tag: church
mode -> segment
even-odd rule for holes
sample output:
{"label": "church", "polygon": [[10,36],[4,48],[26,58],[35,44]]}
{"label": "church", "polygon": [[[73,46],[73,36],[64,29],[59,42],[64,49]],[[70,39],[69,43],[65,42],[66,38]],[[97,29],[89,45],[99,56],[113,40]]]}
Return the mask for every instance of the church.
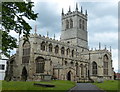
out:
{"label": "church", "polygon": [[87,10],[84,15],[82,8],[79,12],[78,6],[76,3],[75,11],[71,11],[70,7],[69,6],[69,11],[65,14],[62,8],[61,19],[62,28],[61,33],[60,40],[56,40],[48,37],[42,36],[41,35],[36,33],[32,34],[30,34],[29,41],[24,41],[23,37],[20,38],[19,45],[17,49],[15,55],[11,56],[7,63],[7,68],[6,73],[5,80],[24,81],[35,81],[60,80],[64,80],[77,81],[75,82],[82,81],[89,81],[108,80],[112,80],[113,78],[113,74],[112,59],[112,55],[111,50],[107,50],[107,48],[101,49],[100,44],[98,50],[90,50],[88,47],[88,42],[87,21],[88,17]]}

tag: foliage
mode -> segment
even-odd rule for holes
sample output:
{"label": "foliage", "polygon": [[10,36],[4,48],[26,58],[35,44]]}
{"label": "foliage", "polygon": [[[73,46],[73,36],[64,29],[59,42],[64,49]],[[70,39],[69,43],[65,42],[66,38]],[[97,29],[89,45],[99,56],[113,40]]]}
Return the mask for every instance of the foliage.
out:
{"label": "foliage", "polygon": [[[30,30],[32,29],[30,25],[25,21],[25,17],[26,18],[30,20],[36,20],[37,16],[32,9],[33,5],[34,7],[33,2],[2,2],[2,20],[1,25],[2,23],[2,29],[6,32],[3,32],[2,41],[5,41],[6,40],[6,36],[9,37],[10,40],[11,38],[12,42],[9,41],[3,42],[2,47],[3,47],[2,50],[3,52],[9,54],[7,53],[9,49],[17,48],[16,47],[15,42],[16,44],[16,39],[13,37],[9,35],[9,33],[12,29],[13,30],[17,33],[19,33],[19,36],[22,32],[23,33],[24,39],[24,40],[28,40],[29,34],[30,34]],[[11,44],[13,45],[8,45]]]}
{"label": "foliage", "polygon": [[[65,91],[70,89],[71,88],[75,86],[75,82],[68,81],[58,80],[52,80],[54,81],[42,82],[44,81],[40,82],[36,81],[37,82],[31,81],[24,82],[22,81],[12,81],[8,82],[4,81],[2,83],[2,89],[5,90],[44,90],[42,91],[47,90],[61,90],[61,92],[65,92]],[[51,87],[53,88],[50,87],[49,88],[47,87],[43,87],[32,85],[35,83],[50,84],[55,85],[55,87]]]}
{"label": "foliage", "polygon": [[2,42],[2,50],[5,52],[3,52],[8,58],[9,56],[9,50],[12,49],[17,48],[17,47],[16,43],[17,39],[8,34],[6,31],[2,31],[2,39],[3,37]]}

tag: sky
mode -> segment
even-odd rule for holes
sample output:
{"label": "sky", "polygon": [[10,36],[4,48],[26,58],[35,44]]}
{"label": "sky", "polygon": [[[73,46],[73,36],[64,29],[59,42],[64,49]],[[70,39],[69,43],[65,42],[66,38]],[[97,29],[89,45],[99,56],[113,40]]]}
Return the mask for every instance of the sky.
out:
{"label": "sky", "polygon": [[[70,5],[72,11],[76,10],[75,9],[76,1],[78,4],[79,11],[81,9],[81,5],[84,13],[86,9],[88,12],[88,33],[88,42],[89,48],[98,49],[98,45],[100,41],[102,49],[106,46],[109,51],[111,45],[112,49],[113,66],[115,71],[117,72],[118,68],[118,4],[117,0],[111,0],[107,1],[100,0],[100,2],[97,0],[92,1],[92,2],[89,0],[68,0],[43,0],[45,1],[37,0],[33,0],[34,4],[35,5],[33,9],[36,12],[34,13],[39,13],[37,20],[35,21],[28,20],[26,19],[32,27],[31,33],[35,33],[34,32],[35,25],[37,25],[37,33],[46,36],[48,31],[49,35],[49,37],[53,38],[55,33],[55,35],[56,39],[60,40],[61,28],[61,14],[62,8],[64,9],[64,13],[67,13]],[[10,33],[13,34],[16,36],[18,35],[13,32]]]}

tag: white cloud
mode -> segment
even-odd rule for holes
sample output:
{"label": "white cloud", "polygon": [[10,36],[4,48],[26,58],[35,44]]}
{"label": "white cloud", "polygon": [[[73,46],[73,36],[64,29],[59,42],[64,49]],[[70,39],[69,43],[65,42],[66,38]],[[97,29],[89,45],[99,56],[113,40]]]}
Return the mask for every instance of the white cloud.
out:
{"label": "white cloud", "polygon": [[92,19],[88,21],[88,30],[91,32],[105,32],[103,31],[107,32],[111,32],[109,31],[115,32],[113,31],[117,32],[118,30],[117,31],[118,26],[118,22],[117,17],[111,16],[112,15],[108,15],[101,17],[95,17],[95,14],[94,16],[93,14],[94,18],[90,18]]}
{"label": "white cloud", "polygon": [[118,33],[116,32],[100,32],[98,33],[94,33],[93,35],[89,35],[89,41],[93,43],[99,42],[104,43],[108,43],[117,42],[118,40]]}
{"label": "white cloud", "polygon": [[17,34],[14,30],[11,30],[9,34],[14,37],[17,38],[18,38],[19,34],[18,36],[18,32]]}
{"label": "white cloud", "polygon": [[115,71],[118,72],[118,49],[112,49],[112,53],[113,65]]}

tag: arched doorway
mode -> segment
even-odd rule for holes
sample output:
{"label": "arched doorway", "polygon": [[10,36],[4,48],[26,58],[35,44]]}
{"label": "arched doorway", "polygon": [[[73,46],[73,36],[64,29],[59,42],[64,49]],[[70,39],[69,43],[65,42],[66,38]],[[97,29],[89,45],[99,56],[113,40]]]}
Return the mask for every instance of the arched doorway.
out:
{"label": "arched doorway", "polygon": [[26,81],[28,76],[26,68],[24,67],[22,71],[21,80]]}
{"label": "arched doorway", "polygon": [[71,80],[71,72],[70,70],[67,74],[67,80]]}

